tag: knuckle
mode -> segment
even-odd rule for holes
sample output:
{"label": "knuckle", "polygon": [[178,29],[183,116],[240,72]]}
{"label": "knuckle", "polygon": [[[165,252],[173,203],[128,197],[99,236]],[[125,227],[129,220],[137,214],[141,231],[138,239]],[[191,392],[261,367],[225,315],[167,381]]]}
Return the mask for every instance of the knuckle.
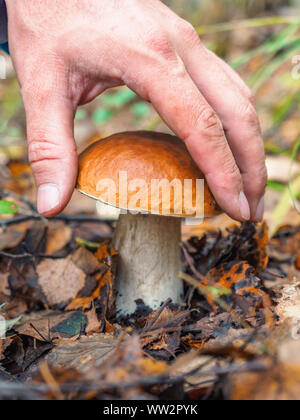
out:
{"label": "knuckle", "polygon": [[257,113],[254,107],[251,103],[247,102],[248,103],[244,103],[240,108],[240,111],[237,116],[238,116],[238,118],[242,120],[248,124],[255,127],[259,126],[259,121]]}
{"label": "knuckle", "polygon": [[211,137],[222,138],[222,141],[224,137],[224,133],[222,125],[220,120],[217,116],[215,112],[209,107],[205,107],[200,113],[199,117],[199,121],[200,127],[207,133],[205,134]]}
{"label": "knuckle", "polygon": [[258,170],[256,173],[258,189],[261,191],[265,190],[268,178],[268,176],[267,169],[265,165],[262,165]]}
{"label": "knuckle", "polygon": [[181,79],[185,77],[187,73],[186,70],[184,63],[180,60],[179,61],[177,64],[171,67],[170,65],[170,76],[176,79]]}
{"label": "knuckle", "polygon": [[255,196],[257,195],[261,196],[264,192],[266,188],[268,176],[266,167],[265,165],[261,165],[257,170],[249,172],[246,177],[245,179],[247,184],[247,189],[249,193]]}
{"label": "knuckle", "polygon": [[225,160],[223,164],[224,171],[223,171],[226,181],[228,185],[234,185],[238,182],[239,184],[241,177],[240,172],[233,158],[228,156],[227,160],[225,157]]}
{"label": "knuckle", "polygon": [[164,30],[160,29],[156,29],[149,32],[146,37],[146,44],[151,51],[153,51],[161,56],[168,58],[174,55],[174,53],[172,45],[168,35]]}
{"label": "knuckle", "polygon": [[30,140],[28,148],[28,154],[29,160],[32,165],[46,161],[59,159],[61,156],[58,146],[54,143],[48,140],[47,140],[42,136],[39,138],[35,138]]}
{"label": "knuckle", "polygon": [[179,19],[177,22],[176,28],[178,32],[182,38],[188,40],[189,42],[193,41],[196,42],[200,42],[200,39],[195,29],[192,24],[183,19]]}
{"label": "knuckle", "polygon": [[232,190],[240,188],[242,184],[242,180],[240,172],[235,162],[232,158],[228,157],[224,164],[223,162],[222,170],[217,171],[211,175],[214,179],[214,183],[221,189],[229,193],[233,191]]}

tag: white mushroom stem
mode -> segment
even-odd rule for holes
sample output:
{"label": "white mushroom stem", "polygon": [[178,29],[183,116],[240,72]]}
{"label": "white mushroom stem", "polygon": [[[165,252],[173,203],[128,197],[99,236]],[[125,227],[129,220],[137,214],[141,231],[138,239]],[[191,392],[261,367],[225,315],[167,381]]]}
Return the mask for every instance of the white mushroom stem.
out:
{"label": "white mushroom stem", "polygon": [[117,271],[116,288],[117,293],[116,300],[117,311],[118,315],[125,315],[132,314],[136,309],[136,300],[142,299],[145,305],[153,309],[157,308],[169,298],[178,303],[183,299],[183,284],[178,276],[181,269],[181,251],[180,247],[181,237],[181,218],[150,215],[142,215],[122,214],[119,219],[113,242],[114,247],[119,253],[119,258]]}

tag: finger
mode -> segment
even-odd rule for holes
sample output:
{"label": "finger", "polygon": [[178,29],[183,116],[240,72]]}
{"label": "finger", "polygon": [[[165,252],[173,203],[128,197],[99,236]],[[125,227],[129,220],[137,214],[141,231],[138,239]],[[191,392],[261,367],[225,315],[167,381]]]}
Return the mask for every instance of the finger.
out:
{"label": "finger", "polygon": [[74,109],[70,100],[63,94],[63,90],[53,89],[35,83],[34,87],[27,88],[22,88],[22,96],[26,112],[28,144],[29,150],[29,158],[38,190],[37,195],[37,201],[38,211],[44,216],[49,217],[53,216],[62,211],[69,201],[73,192],[76,180],[78,166],[76,148],[73,133]]}
{"label": "finger", "polygon": [[243,191],[242,179],[230,149],[227,143],[221,123],[214,112],[195,85],[187,73],[182,62],[177,60],[176,65],[175,62],[152,66],[144,66],[143,72],[138,72],[140,79],[133,84],[131,80],[131,87],[136,90],[146,99],[150,101],[167,124],[178,136],[184,140],[193,158],[204,174],[214,196],[221,207],[230,215],[237,220],[246,220],[250,218],[249,205]]}
{"label": "finger", "polygon": [[212,52],[208,50],[208,53],[211,54],[212,58],[216,59],[219,65],[236,86],[240,89],[240,92],[244,95],[245,99],[249,100],[253,105],[255,102],[255,98],[251,90],[246,84],[236,71],[222,59]]}
{"label": "finger", "polygon": [[240,88],[240,84],[232,83],[232,76],[228,77],[228,71],[224,71],[224,67],[220,66],[218,60],[203,47],[199,40],[199,44],[195,45],[193,49],[185,50],[181,49],[181,53],[187,70],[193,80],[206,99],[221,119],[226,135],[227,140],[234,156],[243,178],[245,192],[250,205],[252,221],[257,221],[262,218],[261,203],[264,195],[266,183],[266,173],[264,147],[258,117],[256,112],[253,106],[247,97],[247,90]]}

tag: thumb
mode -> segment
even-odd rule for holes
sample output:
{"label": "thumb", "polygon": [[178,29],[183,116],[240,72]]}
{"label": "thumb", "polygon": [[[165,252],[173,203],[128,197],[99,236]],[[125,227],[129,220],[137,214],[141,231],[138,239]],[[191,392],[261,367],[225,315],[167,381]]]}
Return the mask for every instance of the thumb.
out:
{"label": "thumb", "polygon": [[54,91],[46,92],[42,88],[40,91],[34,90],[27,92],[22,91],[22,95],[26,113],[27,125],[28,149],[29,158],[35,179],[37,189],[37,207],[40,214],[46,217],[51,217],[62,211],[69,202],[75,186],[78,168],[78,161],[73,131],[74,117],[74,107],[70,99],[62,93],[58,94],[52,93]]}

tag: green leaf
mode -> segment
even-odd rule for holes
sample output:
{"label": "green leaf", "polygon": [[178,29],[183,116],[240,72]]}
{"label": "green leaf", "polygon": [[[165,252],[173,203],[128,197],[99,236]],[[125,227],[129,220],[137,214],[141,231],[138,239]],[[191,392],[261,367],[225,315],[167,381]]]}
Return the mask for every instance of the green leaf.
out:
{"label": "green leaf", "polygon": [[2,200],[0,200],[0,213],[1,215],[12,214],[17,214],[18,212],[18,206],[13,202]]}
{"label": "green leaf", "polygon": [[288,49],[274,58],[271,62],[264,66],[259,70],[249,79],[249,84],[253,91],[256,93],[273,74],[300,49],[300,40],[298,39],[290,45]]}
{"label": "green leaf", "polygon": [[283,155],[286,156],[291,157],[291,152],[288,150],[282,148],[268,141],[269,142],[265,142],[265,152],[268,153],[279,155]]}
{"label": "green leaf", "polygon": [[270,55],[273,56],[281,50],[286,48],[293,42],[297,39],[294,35],[299,29],[300,24],[298,22],[290,25],[287,28],[272,36],[264,43],[258,47],[247,52],[240,57],[234,60],[230,63],[233,68],[237,68],[245,64],[255,57],[259,55],[264,55],[268,59]]}
{"label": "green leaf", "polygon": [[85,119],[87,116],[87,111],[84,109],[78,109],[75,116],[75,120],[77,121]]}
{"label": "green leaf", "polygon": [[280,192],[280,193],[285,191],[285,185],[281,183],[276,181],[268,180],[267,185],[267,187],[275,191]]}
{"label": "green leaf", "polygon": [[268,26],[286,24],[297,23],[300,21],[299,17],[289,16],[285,17],[277,16],[272,16],[270,17],[258,18],[242,20],[237,20],[229,22],[213,24],[214,25],[205,25],[199,26],[195,28],[198,34],[201,35],[221,32],[247,28],[252,28]]}
{"label": "green leaf", "polygon": [[117,92],[103,97],[103,103],[108,106],[113,107],[121,108],[122,107],[128,103],[136,97],[136,94],[132,91],[128,89],[122,89]]}
{"label": "green leaf", "polygon": [[51,328],[51,332],[56,332],[67,335],[71,337],[81,334],[80,333],[88,323],[87,317],[83,314],[78,311],[76,312],[71,313],[70,317],[69,317],[57,325]]}
{"label": "green leaf", "polygon": [[149,114],[150,110],[150,105],[145,102],[139,102],[137,103],[136,103],[131,106],[131,110],[137,120],[139,120],[145,117]]}
{"label": "green leaf", "polygon": [[76,239],[75,237],[75,242],[78,246],[83,247],[85,247],[89,249],[99,249],[100,245],[100,244],[84,240],[84,239],[77,237]]}
{"label": "green leaf", "polygon": [[225,295],[231,295],[232,293],[233,292],[229,289],[226,289],[216,288],[212,286],[208,286],[208,291],[209,289],[210,294],[216,297],[217,297]]}
{"label": "green leaf", "polygon": [[93,114],[92,118],[95,124],[103,124],[110,120],[110,119],[113,115],[113,112],[110,110],[102,108],[98,108]]}

